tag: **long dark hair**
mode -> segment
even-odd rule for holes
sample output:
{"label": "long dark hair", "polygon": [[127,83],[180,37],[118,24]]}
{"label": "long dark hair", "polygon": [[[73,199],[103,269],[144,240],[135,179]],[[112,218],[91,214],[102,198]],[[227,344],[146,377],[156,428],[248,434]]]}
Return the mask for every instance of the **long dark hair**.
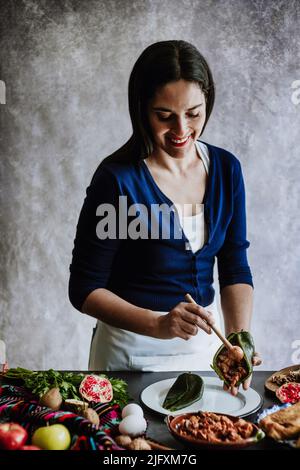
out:
{"label": "long dark hair", "polygon": [[207,123],[213,108],[215,96],[215,89],[211,71],[205,59],[195,46],[187,42],[180,40],[170,40],[155,43],[147,47],[142,53],[136,62],[132,70],[129,81],[128,94],[130,115],[132,123],[133,133],[129,140],[122,147],[104,160],[124,161],[135,161],[148,157],[153,151],[153,145],[150,128],[147,115],[147,107],[149,100],[153,98],[158,88],[168,83],[182,79],[193,82],[197,82],[205,96],[206,102],[206,119],[202,131],[202,133]]}

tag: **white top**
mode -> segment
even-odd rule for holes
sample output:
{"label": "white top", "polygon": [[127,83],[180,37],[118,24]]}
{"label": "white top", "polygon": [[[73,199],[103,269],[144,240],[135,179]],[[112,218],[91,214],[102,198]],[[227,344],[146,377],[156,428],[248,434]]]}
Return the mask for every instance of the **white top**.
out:
{"label": "white top", "polygon": [[204,215],[204,211],[203,207],[202,207],[200,212],[193,216],[189,216],[179,217],[180,222],[184,233],[188,241],[186,248],[187,250],[191,250],[195,253],[196,252],[203,247],[206,242],[207,238],[207,232]]}
{"label": "white top", "polygon": [[[198,208],[199,212],[192,216],[184,216],[181,211],[177,211],[181,226],[186,237],[189,241],[186,247],[187,250],[192,250],[194,253],[203,247],[207,240],[207,227],[205,222],[204,211],[204,204],[198,204]],[[203,143],[197,141],[196,146],[197,152],[202,161],[206,171],[209,175],[209,164],[210,166],[209,154],[207,146]]]}
{"label": "white top", "polygon": [[[185,235],[189,242],[186,245],[186,250],[191,250],[195,253],[203,247],[207,240],[208,233],[207,228],[205,221],[204,210],[204,204],[197,204],[198,213],[192,216],[185,216],[180,209],[176,207],[176,204],[174,204],[177,210],[179,221]],[[207,174],[209,174],[209,168],[210,164],[209,153],[207,146],[203,142],[196,141],[196,149],[199,157],[202,161]],[[147,164],[146,160],[143,161]]]}
{"label": "white top", "polygon": [[205,168],[205,169],[208,175],[209,173],[210,161],[208,147],[202,142],[197,141],[196,144],[196,149],[200,158],[201,158]]}

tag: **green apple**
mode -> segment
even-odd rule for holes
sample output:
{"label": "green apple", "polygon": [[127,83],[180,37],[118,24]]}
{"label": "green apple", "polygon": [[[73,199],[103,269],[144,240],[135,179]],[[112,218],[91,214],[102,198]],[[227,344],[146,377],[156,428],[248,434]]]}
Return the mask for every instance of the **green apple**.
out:
{"label": "green apple", "polygon": [[61,424],[54,424],[47,426],[38,428],[34,433],[32,437],[32,444],[46,450],[65,450],[69,448],[71,442],[71,438],[69,430],[65,426]]}

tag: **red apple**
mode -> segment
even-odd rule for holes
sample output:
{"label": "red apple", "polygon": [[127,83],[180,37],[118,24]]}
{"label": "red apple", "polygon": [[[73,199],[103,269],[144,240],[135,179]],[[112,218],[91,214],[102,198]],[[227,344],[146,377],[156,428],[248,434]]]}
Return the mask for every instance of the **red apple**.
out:
{"label": "red apple", "polygon": [[11,422],[7,423],[0,424],[0,449],[12,450],[16,450],[23,446],[27,440],[28,436],[27,431],[20,425],[16,423]]}

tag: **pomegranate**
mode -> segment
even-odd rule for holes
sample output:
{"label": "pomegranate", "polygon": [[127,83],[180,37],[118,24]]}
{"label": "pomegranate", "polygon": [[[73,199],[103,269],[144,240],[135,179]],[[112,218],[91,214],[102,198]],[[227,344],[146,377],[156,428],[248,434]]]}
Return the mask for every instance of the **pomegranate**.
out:
{"label": "pomegranate", "polygon": [[111,383],[109,379],[95,375],[86,375],[82,381],[79,387],[79,391],[82,397],[89,402],[104,403],[110,402],[113,397],[113,391]]}
{"label": "pomegranate", "polygon": [[300,383],[297,383],[291,382],[281,385],[276,391],[276,395],[279,400],[283,403],[293,403],[291,404],[297,403],[300,399]]}

